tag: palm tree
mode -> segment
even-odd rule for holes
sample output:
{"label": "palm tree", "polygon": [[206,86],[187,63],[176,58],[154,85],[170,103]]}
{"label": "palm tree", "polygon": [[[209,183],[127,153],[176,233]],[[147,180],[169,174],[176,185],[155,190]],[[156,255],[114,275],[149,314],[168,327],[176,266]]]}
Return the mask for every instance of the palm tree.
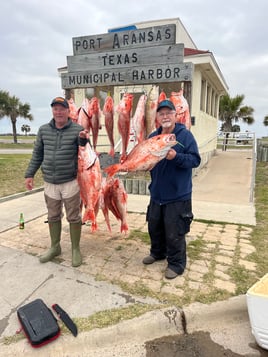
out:
{"label": "palm tree", "polygon": [[25,134],[27,137],[27,133],[30,132],[31,129],[29,125],[25,124],[24,123],[21,127],[21,131],[26,133]]}
{"label": "palm tree", "polygon": [[230,131],[235,132],[240,132],[240,126],[236,124],[232,126],[232,130]]}
{"label": "palm tree", "polygon": [[219,111],[219,120],[223,121],[222,128],[223,132],[231,132],[233,127],[233,122],[237,123],[241,120],[242,122],[250,125],[254,123],[254,119],[252,113],[253,115],[254,110],[252,107],[246,106],[242,106],[245,95],[238,95],[232,98],[227,94],[222,96],[220,100]]}
{"label": "palm tree", "polygon": [[265,117],[263,121],[263,125],[265,126],[268,126],[268,115],[266,116]]}
{"label": "palm tree", "polygon": [[27,103],[23,104],[16,96],[10,96],[9,92],[0,90],[0,119],[6,116],[10,118],[12,125],[12,127],[14,143],[17,143],[17,131],[16,126],[17,118],[20,117],[31,120],[33,120],[33,116],[30,113],[30,105]]}

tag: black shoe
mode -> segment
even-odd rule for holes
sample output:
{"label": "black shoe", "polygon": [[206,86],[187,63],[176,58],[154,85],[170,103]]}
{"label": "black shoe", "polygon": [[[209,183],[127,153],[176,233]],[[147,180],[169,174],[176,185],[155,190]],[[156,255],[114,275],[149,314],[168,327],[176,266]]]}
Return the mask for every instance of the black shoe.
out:
{"label": "black shoe", "polygon": [[156,260],[153,256],[149,255],[145,257],[142,262],[146,265],[153,264]]}
{"label": "black shoe", "polygon": [[168,279],[173,279],[182,274],[179,274],[169,268],[167,268],[165,272],[165,277]]}

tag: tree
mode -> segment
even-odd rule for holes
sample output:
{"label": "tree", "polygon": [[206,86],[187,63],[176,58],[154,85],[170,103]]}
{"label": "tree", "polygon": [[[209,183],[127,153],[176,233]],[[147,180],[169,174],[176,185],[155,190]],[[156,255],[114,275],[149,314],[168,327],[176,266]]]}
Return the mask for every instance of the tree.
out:
{"label": "tree", "polygon": [[265,117],[263,121],[263,125],[265,126],[268,126],[268,115],[266,116]]}
{"label": "tree", "polygon": [[33,120],[33,116],[30,113],[30,105],[27,103],[23,104],[16,96],[10,96],[9,92],[0,90],[0,119],[6,116],[10,118],[12,125],[12,127],[14,143],[17,143],[17,127],[16,129],[17,118],[20,117],[27,119],[31,121]]}
{"label": "tree", "polygon": [[223,121],[222,127],[222,131],[227,132],[231,132],[234,124],[240,121],[249,125],[254,123],[254,119],[253,115],[254,109],[248,106],[242,106],[245,95],[238,95],[232,98],[227,94],[220,98],[219,111],[219,120]]}
{"label": "tree", "polygon": [[240,126],[236,124],[232,126],[232,130],[230,131],[235,132],[240,132]]}
{"label": "tree", "polygon": [[31,129],[29,125],[25,124],[24,123],[21,127],[21,131],[26,133],[25,134],[27,137],[27,133],[30,132]]}

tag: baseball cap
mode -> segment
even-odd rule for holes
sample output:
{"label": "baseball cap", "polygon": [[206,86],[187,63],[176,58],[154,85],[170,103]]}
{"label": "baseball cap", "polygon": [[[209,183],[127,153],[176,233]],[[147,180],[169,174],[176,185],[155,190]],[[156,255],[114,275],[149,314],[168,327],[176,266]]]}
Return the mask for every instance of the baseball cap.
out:
{"label": "baseball cap", "polygon": [[69,105],[67,100],[62,97],[57,97],[53,99],[51,103],[51,107],[52,107],[56,104],[59,104],[66,108],[69,108]]}
{"label": "baseball cap", "polygon": [[157,112],[161,109],[166,107],[170,109],[175,111],[176,110],[174,104],[169,100],[165,100],[161,101],[158,105],[157,110]]}

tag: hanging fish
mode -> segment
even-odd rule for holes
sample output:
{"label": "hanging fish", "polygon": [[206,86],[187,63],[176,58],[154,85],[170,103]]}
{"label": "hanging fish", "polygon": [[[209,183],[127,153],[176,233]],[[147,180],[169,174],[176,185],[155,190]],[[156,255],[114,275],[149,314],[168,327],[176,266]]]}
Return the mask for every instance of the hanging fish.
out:
{"label": "hanging fish", "polygon": [[130,129],[130,124],[131,116],[133,101],[134,96],[132,94],[128,93],[124,93],[122,98],[117,107],[116,110],[118,114],[118,130],[121,136],[122,142],[122,150],[120,160],[120,162],[122,162],[126,159],[127,155],[127,150],[129,141]]}
{"label": "hanging fish", "polygon": [[114,146],[114,132],[113,134],[114,128],[114,104],[113,99],[111,96],[107,96],[105,100],[104,106],[102,111],[105,119],[105,126],[106,130],[109,140],[110,144],[110,148],[109,155],[113,157],[114,157],[115,153]]}
{"label": "hanging fish", "polygon": [[101,208],[103,212],[108,229],[110,233],[112,232],[110,223],[109,214],[110,210],[116,219],[121,221],[121,225],[120,229],[121,233],[127,233],[128,229],[127,218],[127,194],[124,187],[123,182],[118,178],[110,178],[108,179],[104,178],[102,183],[101,204]]}
{"label": "hanging fish", "polygon": [[92,137],[93,145],[93,149],[96,151],[97,144],[98,138],[99,129],[101,129],[100,118],[101,114],[99,100],[97,97],[92,97],[89,103],[89,109],[88,107],[89,112],[88,113],[91,121]]}
{"label": "hanging fish", "polygon": [[69,117],[70,117],[72,121],[77,123],[78,119],[78,108],[75,103],[73,99],[74,98],[71,98],[67,100],[69,105],[69,111],[70,109]]}
{"label": "hanging fish", "polygon": [[185,125],[188,130],[190,130],[191,126],[191,119],[190,114],[189,107],[188,103],[186,99],[183,95],[183,89],[182,89],[178,92],[171,92],[170,101],[172,101],[176,109],[176,119],[178,123],[181,123]]}
{"label": "hanging fish", "polygon": [[135,112],[134,116],[132,118],[132,126],[134,130],[137,143],[138,143],[142,142],[145,138],[146,133],[145,118],[145,107],[147,98],[148,97],[144,94],[140,96]]}
{"label": "hanging fish", "polygon": [[158,98],[158,103],[162,102],[162,101],[167,99],[166,93],[163,91],[165,90],[161,90],[161,91]]}
{"label": "hanging fish", "polygon": [[90,133],[91,127],[91,119],[89,111],[89,100],[88,98],[84,98],[84,99],[81,106],[78,110],[78,118],[77,123],[79,124],[86,130]]}
{"label": "hanging fish", "polygon": [[[82,223],[91,222],[91,226],[92,232],[97,231],[97,223],[96,219],[98,212],[102,177],[100,165],[99,160],[96,154],[88,142],[85,146],[79,146],[78,153],[78,173],[77,178],[80,189],[80,193],[82,202],[84,207],[84,213],[82,219]],[[83,131],[79,135],[84,138],[84,137],[88,138],[88,134]]]}
{"label": "hanging fish", "polygon": [[146,137],[148,137],[151,132],[155,129],[155,123],[157,106],[158,102],[159,92],[159,87],[157,86],[152,86],[152,87],[149,92],[146,104],[145,119],[146,117]]}

